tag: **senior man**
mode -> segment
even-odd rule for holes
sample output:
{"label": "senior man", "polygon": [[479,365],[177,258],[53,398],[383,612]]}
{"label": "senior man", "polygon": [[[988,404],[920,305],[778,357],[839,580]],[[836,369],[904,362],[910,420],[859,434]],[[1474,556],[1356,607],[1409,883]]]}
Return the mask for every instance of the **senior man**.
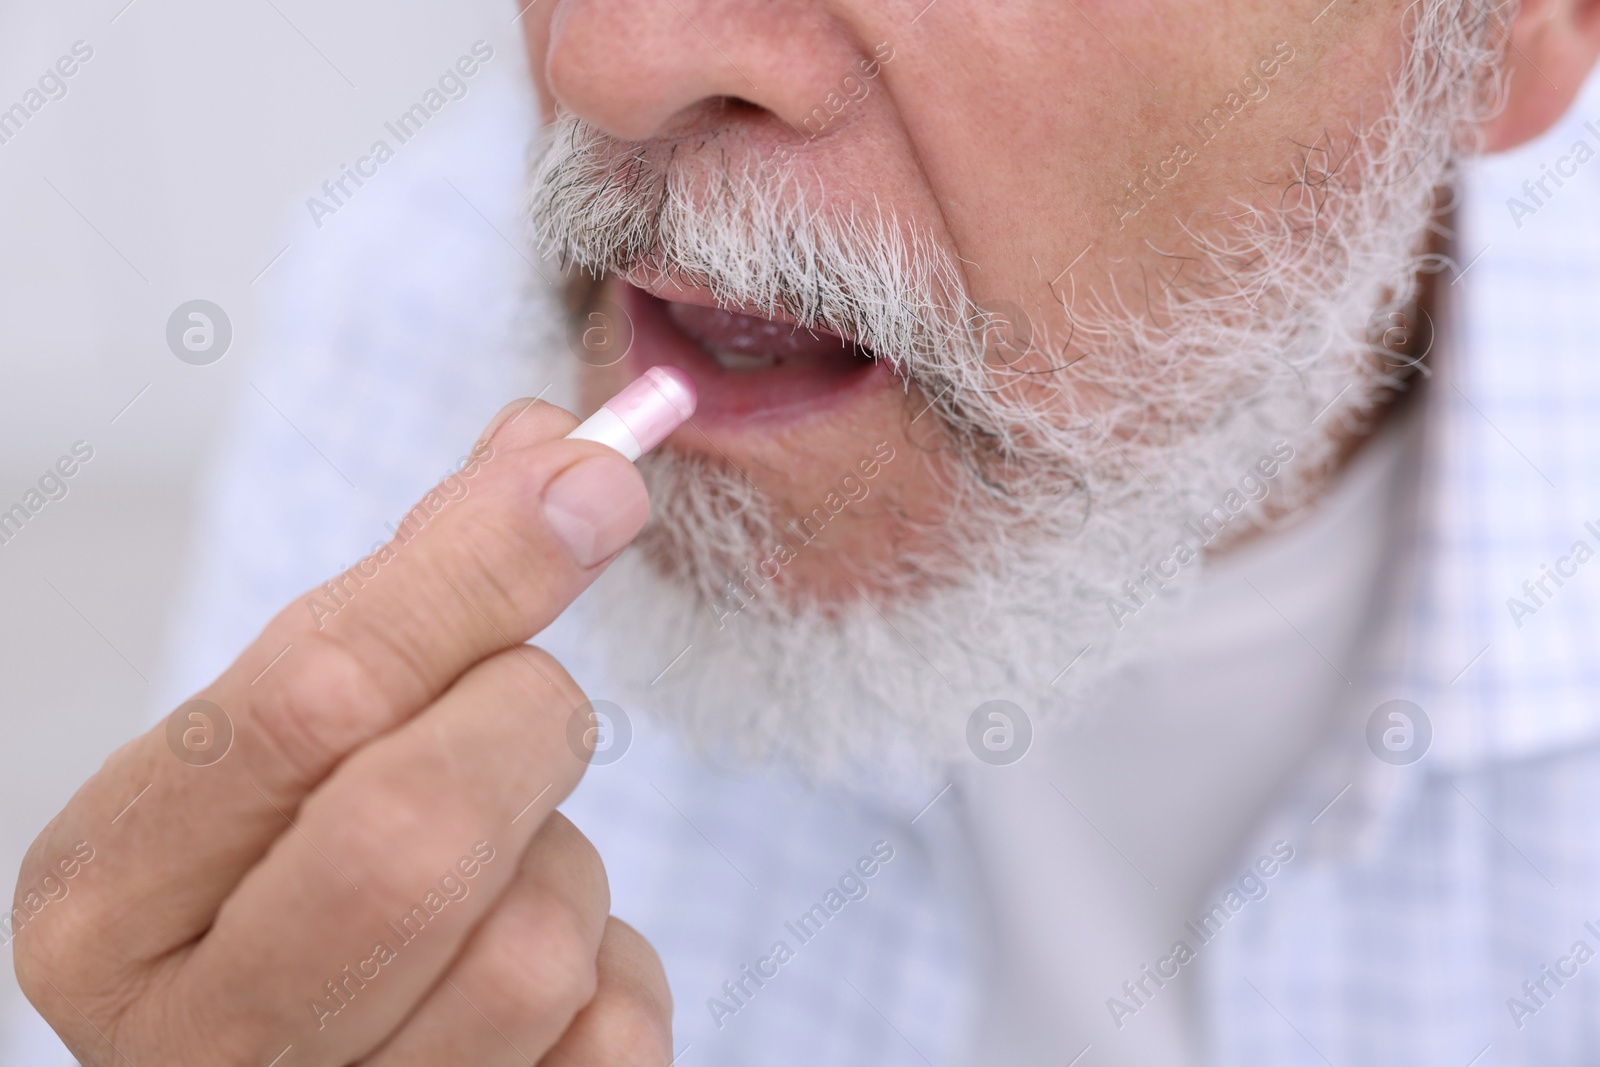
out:
{"label": "senior man", "polygon": [[[321,264],[299,272],[263,381],[301,420],[244,427],[205,538],[189,662],[214,664],[313,563],[360,562],[289,603],[212,683],[110,759],[39,838],[22,870],[12,928],[19,980],[83,1064],[779,1064],[1588,1063],[1596,1057],[1589,962],[1600,943],[1593,650],[1583,569],[1600,541],[1583,468],[1534,463],[1475,384],[1540,401],[1579,451],[1586,414],[1553,396],[1581,367],[1514,367],[1468,382],[1474,309],[1451,306],[1477,249],[1452,249],[1457,162],[1530,139],[1561,117],[1600,49],[1600,5],[1586,0],[1184,4],[551,0],[521,16],[547,131],[528,173],[526,217],[565,273],[558,306],[549,261],[514,314],[520,265],[471,194],[507,202],[504,167],[449,187],[400,184],[339,208]],[[495,392],[567,378],[585,411],[657,363],[687,371],[701,396],[696,417],[637,469],[599,444],[561,440],[576,417],[541,400],[509,403],[472,446],[462,424]],[[1518,227],[1555,207],[1588,158],[1575,145],[1506,206]],[[509,159],[504,116],[446,144]],[[402,502],[453,456],[452,472],[415,509]]]}

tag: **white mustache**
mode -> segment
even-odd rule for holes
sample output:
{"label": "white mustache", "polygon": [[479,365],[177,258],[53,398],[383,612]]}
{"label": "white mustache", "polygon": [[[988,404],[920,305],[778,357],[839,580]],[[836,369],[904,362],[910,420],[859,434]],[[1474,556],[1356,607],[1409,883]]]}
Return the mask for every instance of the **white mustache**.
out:
{"label": "white mustache", "polygon": [[[527,216],[549,255],[590,274],[664,280],[707,290],[723,307],[791,318],[801,326],[824,329],[852,340],[917,389],[933,423],[941,425],[957,458],[975,469],[1009,450],[1019,414],[993,402],[997,376],[1016,375],[1044,337],[1014,304],[998,312],[977,306],[969,297],[954,257],[930,237],[884,210],[823,210],[795,173],[760,166],[757,161],[708,171],[701,163],[670,162],[670,148],[623,143],[567,113],[560,116],[531,175]],[[996,345],[1020,343],[1027,351],[1008,350],[996,359]],[[1003,482],[979,470],[980,481],[998,488]]]}
{"label": "white mustache", "polygon": [[904,371],[968,338],[965,323],[971,309],[952,258],[930,240],[916,236],[890,214],[830,213],[810,204],[806,188],[793,172],[773,172],[753,164],[708,170],[702,165],[658,160],[664,147],[624,143],[567,113],[560,116],[533,171],[527,214],[549,253],[589,273],[666,278],[708,290],[725,306],[790,317],[803,327],[823,328],[851,339]]}

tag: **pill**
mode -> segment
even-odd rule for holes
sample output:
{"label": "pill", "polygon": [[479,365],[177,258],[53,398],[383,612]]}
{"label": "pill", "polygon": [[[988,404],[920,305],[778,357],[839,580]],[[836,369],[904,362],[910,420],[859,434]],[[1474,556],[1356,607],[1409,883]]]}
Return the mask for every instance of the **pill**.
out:
{"label": "pill", "polygon": [[566,436],[570,439],[592,440],[611,447],[633,461],[654,448],[693,415],[697,401],[696,389],[688,375],[674,367],[657,365],[652,367],[605,403],[602,407]]}

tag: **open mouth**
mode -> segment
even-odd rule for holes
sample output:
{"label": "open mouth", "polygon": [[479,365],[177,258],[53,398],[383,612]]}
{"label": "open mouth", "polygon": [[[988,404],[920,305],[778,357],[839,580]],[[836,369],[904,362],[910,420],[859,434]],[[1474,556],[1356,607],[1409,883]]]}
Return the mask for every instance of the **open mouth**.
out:
{"label": "open mouth", "polygon": [[894,375],[867,350],[834,333],[801,327],[783,319],[718,308],[707,292],[673,290],[670,300],[614,278],[607,284],[633,323],[633,342],[627,358],[636,375],[657,364],[670,364],[691,375],[700,397],[696,423],[804,418],[830,412],[865,390],[893,385]]}

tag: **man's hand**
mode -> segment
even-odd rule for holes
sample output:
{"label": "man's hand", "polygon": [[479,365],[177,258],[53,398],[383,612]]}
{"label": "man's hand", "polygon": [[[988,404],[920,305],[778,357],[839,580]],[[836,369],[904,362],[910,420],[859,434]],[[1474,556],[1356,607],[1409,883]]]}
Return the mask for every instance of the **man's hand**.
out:
{"label": "man's hand", "polygon": [[550,405],[521,401],[502,412],[463,468],[413,511],[386,548],[281,612],[227,671],[166,723],[117,750],[40,835],[23,864],[16,898],[15,967],[23,990],[86,1066],[179,1067],[336,1065],[662,1067],[670,1060],[670,996],[658,958],[639,934],[609,916],[608,880],[594,847],[555,809],[587,768],[568,727],[586,699],[557,661],[522,643],[550,623],[643,526],[649,502],[634,466],[601,444],[559,440],[577,421]]}

